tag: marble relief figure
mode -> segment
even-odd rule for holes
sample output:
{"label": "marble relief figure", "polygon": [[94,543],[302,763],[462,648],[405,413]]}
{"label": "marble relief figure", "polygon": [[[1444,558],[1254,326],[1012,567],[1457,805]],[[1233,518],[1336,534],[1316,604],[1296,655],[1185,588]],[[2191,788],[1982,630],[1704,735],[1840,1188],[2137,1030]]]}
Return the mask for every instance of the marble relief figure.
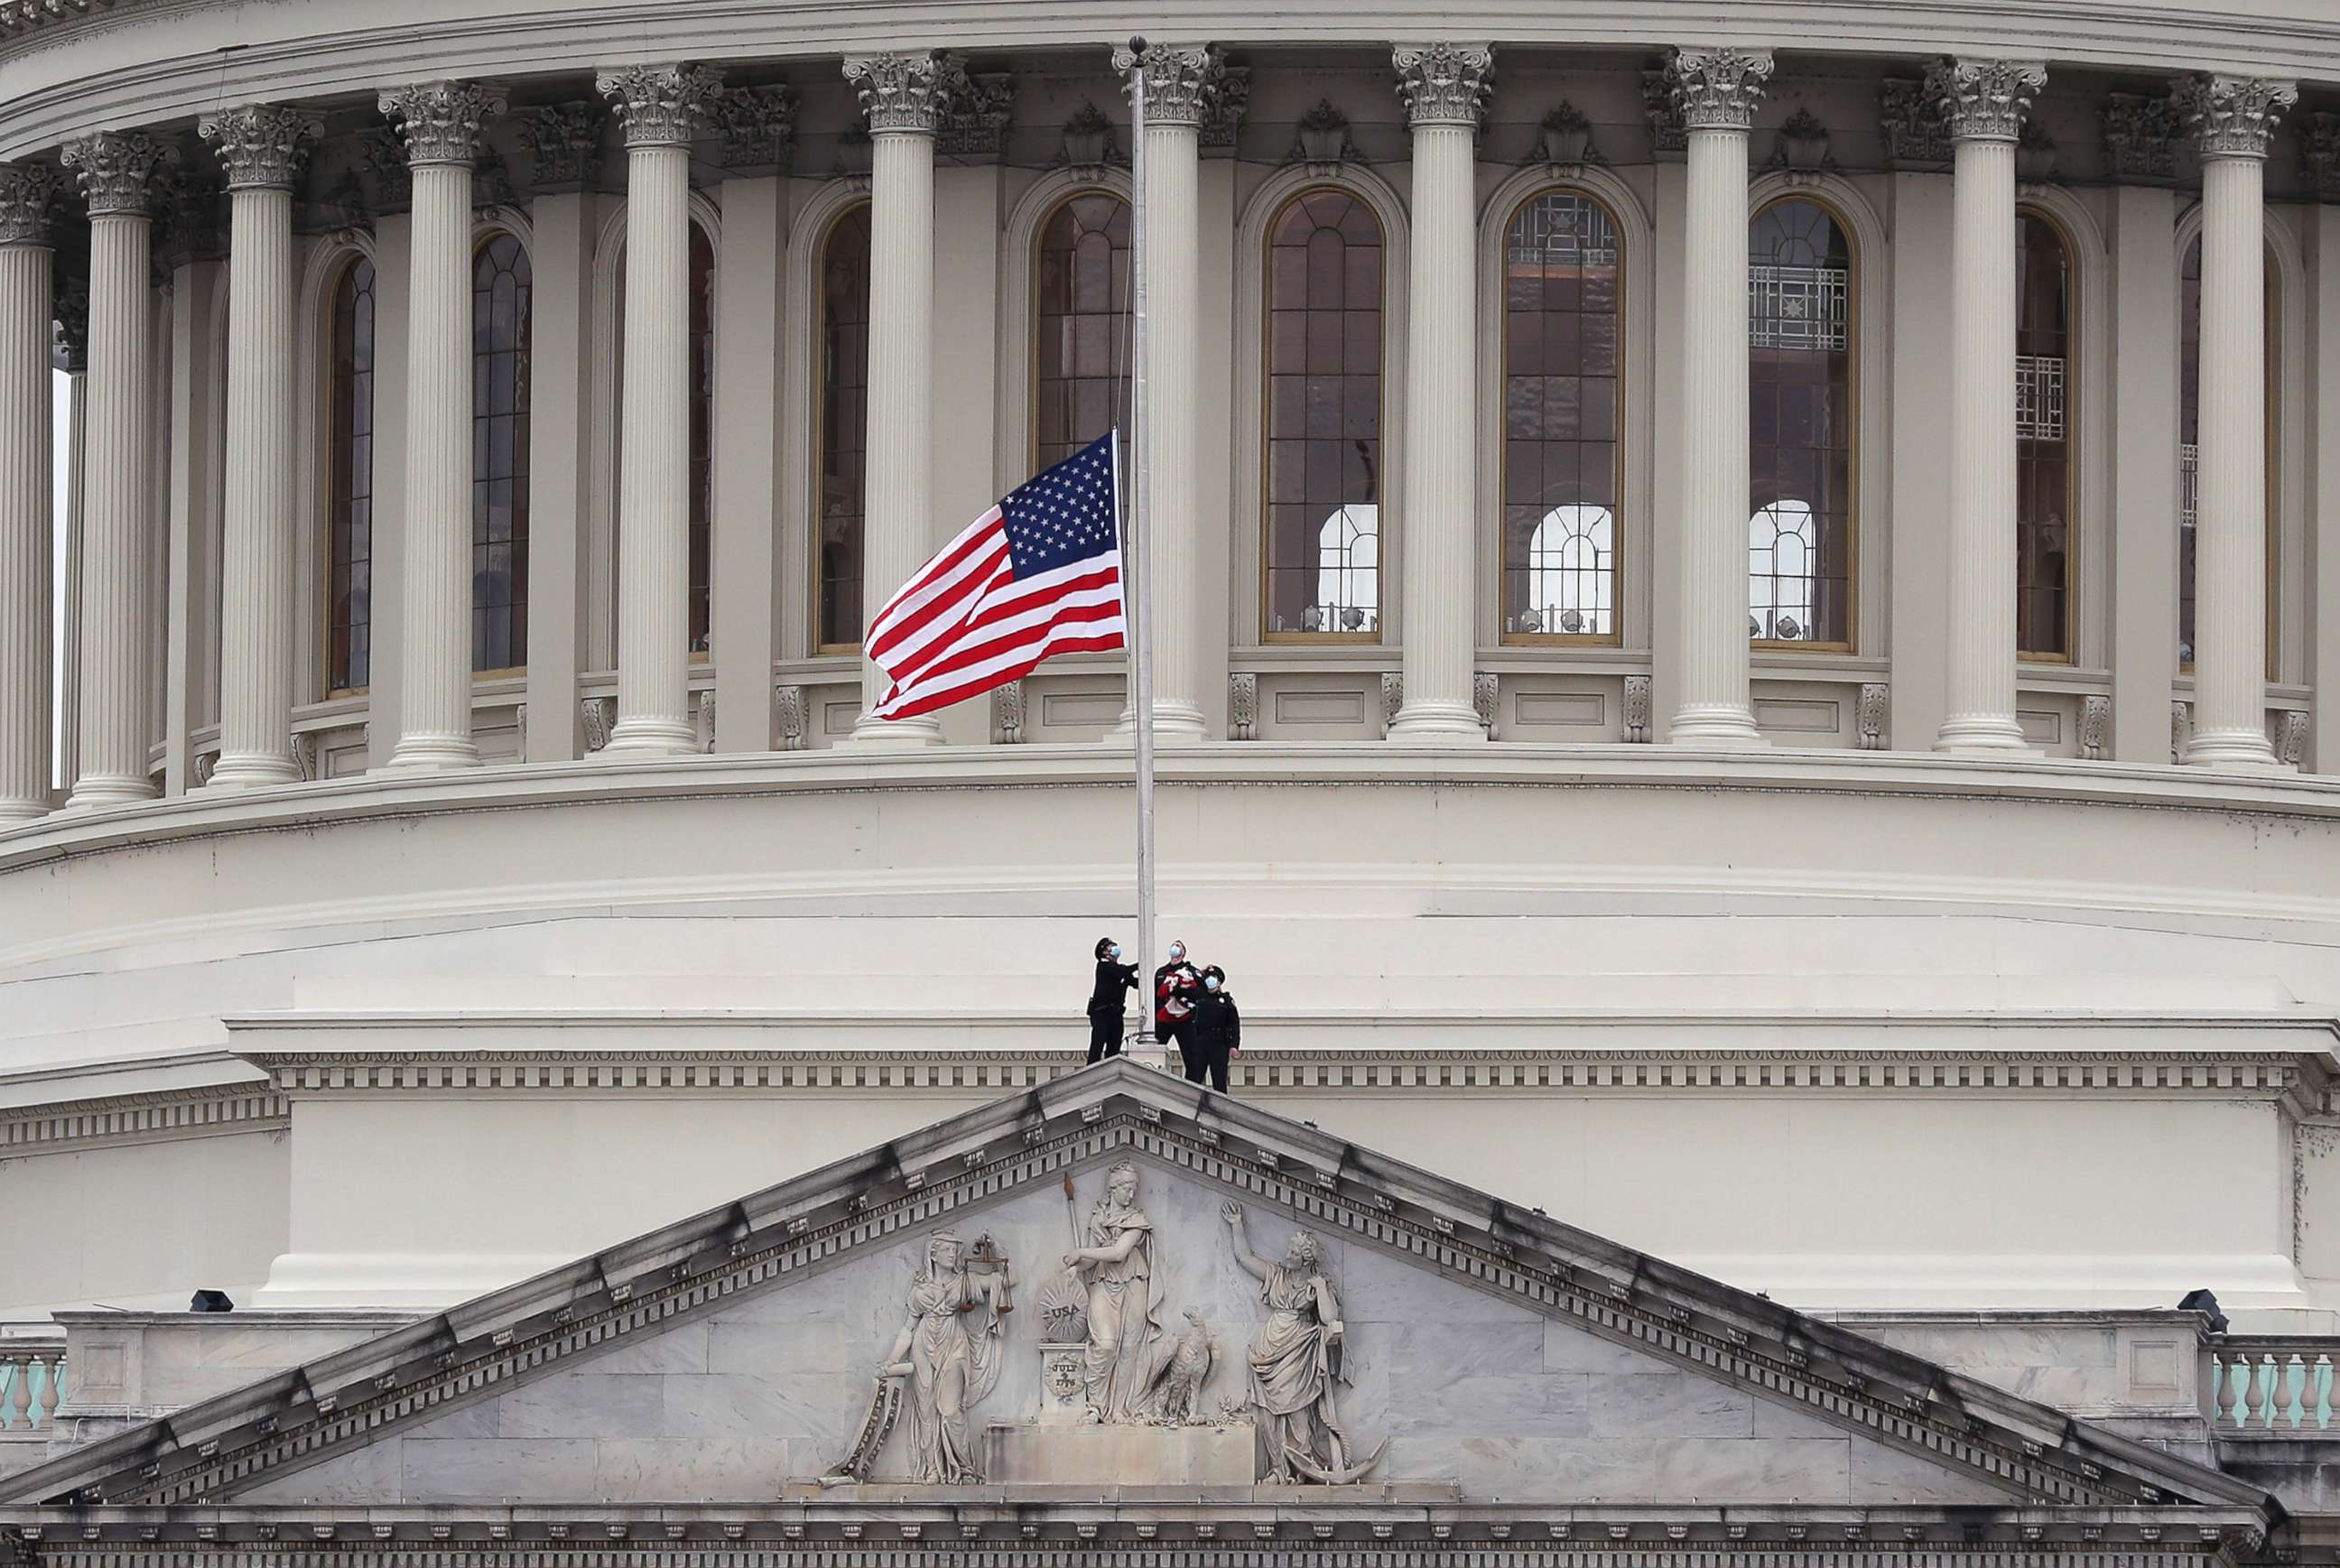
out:
{"label": "marble relief figure", "polygon": [[1242,1205],[1229,1201],[1222,1209],[1237,1264],[1259,1282],[1268,1317],[1249,1346],[1250,1400],[1256,1426],[1263,1480],[1342,1483],[1359,1479],[1379,1462],[1381,1448],[1358,1464],[1339,1416],[1335,1385],[1344,1383],[1342,1308],[1323,1266],[1321,1242],[1309,1230],[1295,1230],[1280,1262],[1270,1263],[1254,1255],[1247,1245]]}
{"label": "marble relief figure", "polygon": [[1086,1285],[1086,1353],[1084,1382],[1093,1418],[1109,1424],[1137,1422],[1151,1416],[1154,1388],[1173,1351],[1160,1323],[1155,1293],[1155,1236],[1150,1220],[1137,1204],[1137,1171],[1125,1160],[1107,1172],[1105,1196],[1093,1206],[1079,1237],[1084,1244],[1065,1254],[1064,1264]]}
{"label": "marble relief figure", "polygon": [[968,1412],[996,1386],[1003,1361],[1004,1319],[1013,1309],[1007,1261],[980,1237],[973,1255],[963,1255],[957,1235],[947,1230],[929,1237],[923,1264],[907,1292],[907,1315],[899,1335],[877,1370],[880,1389],[854,1453],[840,1468],[839,1478],[865,1479],[898,1406],[907,1406],[911,1482],[956,1485],[983,1479]]}

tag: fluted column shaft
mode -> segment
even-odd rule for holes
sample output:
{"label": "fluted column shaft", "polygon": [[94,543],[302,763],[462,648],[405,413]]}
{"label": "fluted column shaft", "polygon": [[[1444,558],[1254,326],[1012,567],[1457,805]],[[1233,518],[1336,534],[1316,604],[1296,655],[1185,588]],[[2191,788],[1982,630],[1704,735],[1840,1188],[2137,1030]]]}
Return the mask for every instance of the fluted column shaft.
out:
{"label": "fluted column shaft", "polygon": [[2203,199],[2198,402],[2198,481],[2196,537],[2195,709],[2193,730],[2183,760],[2192,766],[2272,767],[2276,759],[2265,727],[2266,643],[2264,168],[2268,135],[2280,111],[2297,97],[2290,83],[2206,76],[2185,84],[2178,97],[2194,127],[2202,159]]}
{"label": "fluted column shaft", "polygon": [[151,508],[154,491],[151,442],[150,221],[146,209],[149,182],[171,154],[145,134],[104,133],[67,145],[64,154],[89,199],[91,218],[90,303],[80,653],[80,773],[67,804],[75,809],[140,801],[155,794],[149,774]]}
{"label": "fluted column shaft", "polygon": [[[1195,325],[1199,306],[1199,120],[1204,93],[1163,92],[1150,77],[1145,143],[1147,213],[1147,409],[1149,548],[1144,574],[1151,609],[1145,623],[1152,644],[1155,734],[1157,742],[1200,739],[1205,732],[1198,681],[1202,557],[1197,531],[1199,477],[1197,339]],[[1161,53],[1200,55],[1201,50]]]}
{"label": "fluted column shaft", "polygon": [[[952,74],[948,59],[916,53],[849,59],[845,67],[868,108],[872,142],[871,268],[866,451],[867,491],[863,570],[865,612],[874,614],[924,563],[934,550],[932,359],[933,355],[935,125]],[[859,743],[935,744],[942,739],[939,720],[931,715],[887,721],[871,714],[892,684],[884,670],[865,657],[863,711],[851,738]]]}
{"label": "fluted column shaft", "polygon": [[49,809],[51,780],[51,586],[53,516],[50,342],[52,319],[50,206],[60,184],[54,172],[42,164],[0,164],[0,826],[41,816]]}
{"label": "fluted column shaft", "polygon": [[714,74],[694,65],[634,67],[604,74],[598,84],[624,120],[628,148],[628,199],[619,548],[618,713],[604,756],[679,754],[695,749],[695,728],[688,708],[689,531],[689,146],[719,84]]}
{"label": "fluted column shaft", "polygon": [[291,737],[294,627],[293,541],[292,195],[297,148],[313,129],[306,114],[281,108],[251,106],[204,118],[198,131],[218,145],[229,176],[231,212],[221,646],[221,751],[209,787],[228,788],[291,782],[300,778]]}
{"label": "fluted column shaft", "polygon": [[1939,62],[1928,83],[1949,122],[1954,145],[1950,520],[1946,714],[1935,741],[1938,750],[1991,753],[2026,750],[2016,713],[2017,476],[2016,471],[2016,143],[2025,110],[2045,79],[2037,64],[1994,60]]}
{"label": "fluted column shaft", "polygon": [[1399,45],[1393,56],[1412,125],[1413,227],[1402,520],[1403,531],[1403,703],[1390,728],[1392,741],[1480,741],[1485,738],[1472,700],[1476,645],[1477,442],[1474,133],[1492,66],[1491,50],[1482,45]]}
{"label": "fluted column shaft", "polygon": [[1747,536],[1751,501],[1748,357],[1748,124],[1773,63],[1768,52],[1679,50],[1669,70],[1687,132],[1686,207],[1683,261],[1683,422],[1680,443],[1682,505],[1679,703],[1670,723],[1670,741],[1702,747],[1749,747],[1763,743],[1750,712]]}
{"label": "fluted column shaft", "polygon": [[388,765],[394,769],[428,769],[478,766],[480,758],[471,736],[472,378],[471,175],[479,126],[502,108],[502,98],[475,84],[435,81],[382,94],[381,109],[401,126],[412,174],[403,518],[401,731]]}

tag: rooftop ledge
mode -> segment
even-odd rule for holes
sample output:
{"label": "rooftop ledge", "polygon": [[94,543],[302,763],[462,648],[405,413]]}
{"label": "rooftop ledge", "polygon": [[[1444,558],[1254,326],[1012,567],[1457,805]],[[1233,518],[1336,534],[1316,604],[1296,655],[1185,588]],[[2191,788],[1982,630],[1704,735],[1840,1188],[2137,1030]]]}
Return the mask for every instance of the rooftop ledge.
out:
{"label": "rooftop ledge", "polygon": [[[2250,814],[2295,820],[2340,820],[2340,776],[2230,771],[2033,757],[2009,759],[1850,750],[1708,751],[1645,745],[1552,746],[1511,742],[1433,746],[1362,741],[1309,746],[1232,741],[1164,749],[1156,776],[1165,786],[1489,787],[1564,789],[1638,788],[2009,800]],[[432,773],[375,771],[359,777],[230,791],[211,789],[135,804],[56,813],[0,832],[0,872],[134,844],[363,820],[565,804],[861,791],[1115,787],[1131,781],[1128,749],[1093,745],[936,747],[911,752],[840,748],[818,751],[515,764]]]}

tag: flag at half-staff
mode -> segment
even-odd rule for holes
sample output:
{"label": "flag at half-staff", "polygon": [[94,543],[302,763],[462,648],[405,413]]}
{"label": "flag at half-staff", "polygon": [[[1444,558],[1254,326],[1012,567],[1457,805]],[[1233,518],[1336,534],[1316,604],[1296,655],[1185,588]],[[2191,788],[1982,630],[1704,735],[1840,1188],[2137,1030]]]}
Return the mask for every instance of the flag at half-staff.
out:
{"label": "flag at half-staff", "polygon": [[1011,491],[927,562],[873,618],[865,639],[868,657],[891,678],[892,687],[871,711],[878,719],[900,719],[927,713],[1018,680],[1056,653],[1116,650],[1125,646],[1116,437],[1110,432]]}

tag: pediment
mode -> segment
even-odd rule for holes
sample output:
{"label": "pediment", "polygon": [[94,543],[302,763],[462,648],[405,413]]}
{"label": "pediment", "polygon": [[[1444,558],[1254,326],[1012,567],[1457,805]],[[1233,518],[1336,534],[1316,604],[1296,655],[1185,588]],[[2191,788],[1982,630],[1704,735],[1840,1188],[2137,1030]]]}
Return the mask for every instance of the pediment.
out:
{"label": "pediment", "polygon": [[[2246,1484],[1294,1122],[1123,1061],[1013,1097],[273,1379],[71,1454],[7,1483],[13,1499],[106,1513],[160,1505],[445,1507],[500,1503],[800,1503],[816,1511],[881,1497],[1058,1495],[1067,1481],[1162,1498],[1262,1496],[1254,1484],[1391,1500],[1488,1508],[1965,1509],[1975,1520],[2070,1513],[2265,1519],[2266,1498]],[[909,1336],[908,1374],[882,1444],[867,1442],[878,1371]],[[1142,1232],[1125,1257],[1068,1283],[1063,1255],[1076,1241]],[[937,1381],[968,1397],[957,1435],[936,1442]],[[1127,1318],[1119,1336],[1076,1330],[1061,1306]],[[934,1239],[947,1230],[983,1260],[955,1270]],[[1135,1192],[1105,1205],[1111,1171],[1134,1171]],[[1294,1419],[1322,1420],[1328,1390],[1343,1442]],[[1080,1425],[1089,1402],[1126,1420]],[[1275,1475],[1274,1431],[1294,1464]],[[1223,1214],[1242,1208],[1240,1249]]]}

